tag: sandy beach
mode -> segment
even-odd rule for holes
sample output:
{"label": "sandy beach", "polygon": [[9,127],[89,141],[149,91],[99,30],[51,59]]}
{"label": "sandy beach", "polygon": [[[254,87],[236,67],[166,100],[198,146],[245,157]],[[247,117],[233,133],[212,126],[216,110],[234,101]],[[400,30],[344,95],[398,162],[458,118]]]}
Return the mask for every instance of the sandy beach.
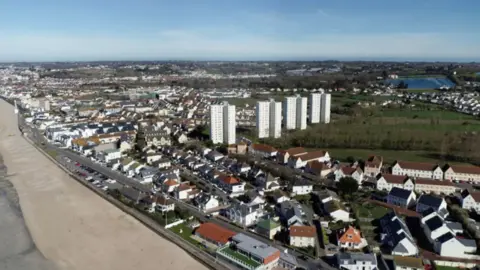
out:
{"label": "sandy beach", "polygon": [[[108,203],[74,180],[23,139],[18,130],[16,117],[13,111],[13,107],[0,99],[0,152],[8,169],[9,179],[15,188],[20,201],[20,205],[26,225],[35,245],[29,245],[28,240],[23,240],[23,250],[38,252],[27,247],[36,246],[40,253],[34,255],[45,261],[45,268],[34,269],[76,269],[127,270],[136,269],[140,270],[159,269],[207,269],[203,265],[196,261],[180,248],[155,234],[134,219]],[[8,239],[13,243],[17,240]]]}

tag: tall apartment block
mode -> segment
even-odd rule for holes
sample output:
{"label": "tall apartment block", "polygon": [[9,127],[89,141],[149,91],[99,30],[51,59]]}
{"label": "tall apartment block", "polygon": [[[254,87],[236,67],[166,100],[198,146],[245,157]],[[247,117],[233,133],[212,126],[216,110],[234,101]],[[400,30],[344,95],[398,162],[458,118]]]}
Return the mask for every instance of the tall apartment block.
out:
{"label": "tall apartment block", "polygon": [[321,105],[321,95],[323,94],[317,93],[311,93],[309,97],[309,122],[313,124],[316,123],[320,123]]}
{"label": "tall apartment block", "polygon": [[307,125],[307,98],[296,95],[298,96],[286,97],[284,103],[284,124],[286,129],[306,129]]}
{"label": "tall apartment block", "polygon": [[327,94],[323,93],[321,97],[321,101],[320,118],[321,123],[328,123],[330,122],[331,106],[331,94]]}
{"label": "tall apartment block", "polygon": [[232,144],[236,143],[236,120],[235,105],[229,105],[228,102],[224,102],[221,104],[217,104],[211,105],[210,110],[210,137],[213,143],[216,144],[223,143],[228,144]]}
{"label": "tall apartment block", "polygon": [[268,101],[258,101],[256,107],[256,123],[258,138],[264,138],[268,137],[279,138],[281,135],[281,111],[282,107],[281,102],[275,102],[272,98]]}
{"label": "tall apartment block", "polygon": [[322,93],[312,93],[309,97],[309,123],[329,123],[330,121],[331,94]]}

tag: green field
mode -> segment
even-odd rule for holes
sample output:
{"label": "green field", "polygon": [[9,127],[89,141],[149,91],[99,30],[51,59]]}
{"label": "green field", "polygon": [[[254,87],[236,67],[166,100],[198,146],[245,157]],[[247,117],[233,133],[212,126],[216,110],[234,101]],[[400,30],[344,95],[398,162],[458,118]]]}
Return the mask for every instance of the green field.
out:
{"label": "green field", "polygon": [[[361,159],[366,160],[369,156],[374,155],[381,155],[384,159],[384,163],[390,164],[397,160],[401,160],[417,162],[444,162],[432,156],[428,154],[432,154],[426,151],[410,151],[388,150],[381,150],[359,149],[329,149],[328,151],[331,157],[339,160],[344,161],[349,157],[354,157],[356,160]],[[450,162],[448,163],[462,164],[458,162]]]}
{"label": "green field", "polygon": [[257,101],[257,99],[253,98],[227,98],[225,99],[221,99],[221,101],[228,101],[230,105],[231,104],[234,105],[237,107],[244,107],[247,105],[250,107],[254,107]]}
{"label": "green field", "polygon": [[435,265],[435,269],[438,270],[457,270],[462,268],[455,267],[445,266]]}
{"label": "green field", "polygon": [[390,212],[390,209],[380,206],[367,203],[363,203],[365,204],[357,204],[355,208],[358,212],[359,219],[360,218],[370,218],[377,219],[382,217],[389,212]]}
{"label": "green field", "polygon": [[439,110],[435,109],[429,110],[402,109],[387,109],[377,113],[381,117],[394,117],[405,118],[413,120],[418,119],[428,119],[437,118],[441,120],[471,120],[475,119],[475,116],[460,113],[452,111],[444,110]]}
{"label": "green field", "polygon": [[420,92],[440,92],[440,90],[434,89],[421,89],[409,88],[407,89],[401,89],[404,91],[413,93]]}

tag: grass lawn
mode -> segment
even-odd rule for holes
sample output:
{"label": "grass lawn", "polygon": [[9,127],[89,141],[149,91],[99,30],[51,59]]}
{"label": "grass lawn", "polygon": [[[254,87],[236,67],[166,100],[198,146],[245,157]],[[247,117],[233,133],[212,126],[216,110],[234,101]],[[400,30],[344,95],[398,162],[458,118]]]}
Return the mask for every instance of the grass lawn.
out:
{"label": "grass lawn", "polygon": [[425,119],[438,118],[443,121],[446,120],[472,120],[476,119],[475,116],[465,114],[453,111],[443,110],[423,110],[401,109],[394,110],[392,109],[389,109],[381,111],[380,116],[383,117],[392,117],[409,118],[413,120],[416,119]]}
{"label": "grass lawn", "polygon": [[192,233],[193,232],[191,228],[189,228],[185,223],[182,223],[169,229],[187,241],[197,246],[201,244],[195,240],[191,237]]}
{"label": "grass lawn", "polygon": [[228,247],[225,248],[220,251],[241,261],[246,264],[251,266],[255,268],[259,266],[261,264],[257,262],[244,255],[234,251]]}
{"label": "grass lawn", "polygon": [[380,206],[374,205],[369,203],[366,203],[362,204],[357,204],[355,207],[358,211],[359,218],[363,217],[364,218],[370,218],[377,219],[382,217],[387,213],[391,210],[390,209]]}
{"label": "grass lawn", "polygon": [[[428,154],[433,154],[426,151],[409,151],[387,150],[360,149],[328,149],[330,155],[334,158],[339,160],[344,161],[350,156],[356,159],[361,159],[366,160],[369,156],[374,154],[378,155],[383,156],[385,163],[392,163],[396,160],[404,160],[418,162],[444,162],[433,157]],[[462,164],[457,162],[447,162],[449,163]]]}
{"label": "grass lawn", "polygon": [[438,270],[456,270],[460,268],[457,267],[443,266],[437,265],[434,267]]}
{"label": "grass lawn", "polygon": [[440,92],[440,90],[434,89],[417,89],[414,88],[410,89],[401,89],[407,92]]}
{"label": "grass lawn", "polygon": [[48,154],[54,158],[57,158],[55,157],[59,154],[54,150],[48,150],[46,151],[47,153]]}
{"label": "grass lawn", "polygon": [[248,104],[250,107],[255,106],[257,99],[253,98],[224,98],[226,99],[221,99],[221,101],[227,101],[230,103],[228,104],[234,105],[238,107],[244,107]]}

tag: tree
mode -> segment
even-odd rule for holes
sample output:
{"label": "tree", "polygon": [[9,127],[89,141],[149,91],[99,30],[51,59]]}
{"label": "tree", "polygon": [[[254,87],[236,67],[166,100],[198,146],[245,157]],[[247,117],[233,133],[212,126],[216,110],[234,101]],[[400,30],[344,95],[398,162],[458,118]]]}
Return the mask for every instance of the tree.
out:
{"label": "tree", "polygon": [[358,192],[359,185],[357,181],[351,177],[342,177],[337,184],[338,191],[343,195],[355,193],[357,190]]}
{"label": "tree", "polygon": [[403,80],[397,85],[397,89],[406,89],[408,88],[408,84],[406,84]]}
{"label": "tree", "polygon": [[387,71],[383,70],[385,71],[382,71],[382,76],[384,79],[388,78],[388,74]]}

